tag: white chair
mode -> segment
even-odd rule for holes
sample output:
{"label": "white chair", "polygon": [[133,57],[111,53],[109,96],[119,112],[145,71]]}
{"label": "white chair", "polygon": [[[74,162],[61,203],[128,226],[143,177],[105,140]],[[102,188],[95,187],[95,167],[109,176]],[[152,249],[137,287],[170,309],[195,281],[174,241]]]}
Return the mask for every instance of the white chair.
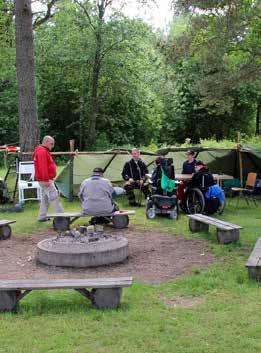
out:
{"label": "white chair", "polygon": [[[22,162],[19,162],[18,169],[18,186],[19,198],[19,202],[23,202],[27,200],[41,200],[41,189],[39,184],[36,180],[35,182],[34,173],[35,175],[34,162],[32,161],[26,161]],[[26,197],[26,195],[25,191],[28,190],[33,190],[33,188],[36,192],[36,197]]]}

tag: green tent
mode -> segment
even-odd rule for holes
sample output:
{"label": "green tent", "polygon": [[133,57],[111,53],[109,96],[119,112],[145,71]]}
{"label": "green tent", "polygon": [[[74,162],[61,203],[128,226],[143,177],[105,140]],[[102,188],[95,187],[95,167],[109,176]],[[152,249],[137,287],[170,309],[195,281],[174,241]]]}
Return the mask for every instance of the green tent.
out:
{"label": "green tent", "polygon": [[[112,150],[104,152],[82,152],[73,156],[59,175],[56,180],[56,184],[62,195],[70,199],[78,194],[80,185],[84,179],[88,178],[92,174],[92,170],[96,167],[100,167],[105,169],[105,177],[114,183],[122,181],[121,173],[124,163],[131,159],[130,151],[124,150]],[[240,174],[239,149],[200,148],[197,147],[189,149],[194,149],[197,154],[197,158],[205,162],[213,173],[222,173],[234,176],[236,178],[240,179]],[[182,169],[182,165],[185,159],[185,153],[188,148],[170,148],[159,149],[156,153],[148,152],[141,152],[141,157],[147,165],[151,172],[154,166],[153,162],[158,154],[173,158],[176,173],[181,173]],[[261,177],[261,151],[244,148],[240,148],[240,154],[242,159],[243,173],[243,178],[246,179],[248,172],[255,172]]]}
{"label": "green tent", "polygon": [[[62,195],[70,199],[78,194],[80,186],[83,180],[91,176],[92,170],[96,167],[102,167],[105,171],[104,176],[114,183],[122,181],[121,173],[125,162],[131,159],[130,151],[113,150],[112,151],[87,153],[77,154],[73,157],[70,160],[58,176],[55,182]],[[152,165],[155,159],[155,153],[141,152],[141,157],[147,165]]]}

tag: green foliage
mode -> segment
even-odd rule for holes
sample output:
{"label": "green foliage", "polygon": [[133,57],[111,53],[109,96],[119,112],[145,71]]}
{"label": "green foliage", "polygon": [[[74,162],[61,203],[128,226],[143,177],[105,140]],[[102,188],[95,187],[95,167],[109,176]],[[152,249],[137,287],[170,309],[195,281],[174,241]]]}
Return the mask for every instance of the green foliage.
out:
{"label": "green foliage", "polygon": [[[257,110],[260,105],[260,83],[257,69],[260,64],[258,53],[260,45],[260,20],[258,16],[258,2],[248,0],[200,1],[174,1],[181,14],[174,17],[167,36],[153,32],[149,26],[140,20],[132,20],[111,9],[102,26],[101,33],[103,40],[101,63],[98,90],[97,140],[95,149],[104,149],[126,145],[147,145],[182,144],[188,137],[194,145],[202,139],[214,139],[218,141],[225,139],[235,139],[237,130],[243,132],[248,139],[255,131],[255,123],[258,118]],[[95,51],[95,36],[92,26],[98,24],[94,1],[84,2],[90,14],[91,25],[84,12],[73,0],[59,2],[58,10],[50,21],[36,28],[35,35],[38,104],[41,129],[41,136],[52,133],[56,138],[58,150],[68,150],[68,140],[74,137],[78,149],[85,149],[91,112],[92,70]],[[15,66],[14,27],[12,12],[13,1],[0,0],[0,144],[18,142],[18,110]]]}
{"label": "green foliage", "polygon": [[0,123],[0,144],[11,143],[18,142],[19,139],[17,126],[18,126],[18,102],[17,90],[15,66],[14,28],[12,11],[13,3],[12,1],[0,0]]}
{"label": "green foliage", "polygon": [[[139,144],[148,144],[154,139],[158,139],[163,111],[163,103],[157,93],[158,88],[157,83],[161,80],[163,60],[155,47],[156,39],[150,28],[140,21],[129,20],[115,13],[103,25],[103,42],[102,69],[100,75],[98,91],[99,101],[99,112],[97,122],[97,149],[105,146],[120,145],[128,143]],[[52,26],[47,25],[40,27],[36,35],[38,70],[40,119],[43,123],[42,134],[52,131],[58,141],[57,148],[62,149],[67,148],[67,139],[76,138],[78,147],[83,149],[85,145],[90,108],[91,80],[92,64],[95,46],[92,30],[85,16],[74,5],[66,1],[54,18]],[[64,128],[61,135],[61,124]]]}
{"label": "green foliage", "polygon": [[173,98],[166,95],[166,106],[165,123],[169,130],[172,125],[174,132],[168,138],[169,142],[175,141],[182,142],[187,136],[195,143],[201,138],[214,138],[218,140],[225,138],[234,138],[237,129],[249,135],[253,134],[257,108],[260,103],[260,82],[258,76],[259,57],[257,48],[260,47],[260,37],[257,23],[261,20],[257,18],[257,2],[244,0],[238,1],[176,1],[180,8],[190,12],[191,16],[188,21],[187,13],[178,19],[173,21],[173,26],[183,24],[182,29],[176,32],[172,30],[168,43],[162,46],[165,53],[167,62],[171,64],[170,80],[173,81]]}

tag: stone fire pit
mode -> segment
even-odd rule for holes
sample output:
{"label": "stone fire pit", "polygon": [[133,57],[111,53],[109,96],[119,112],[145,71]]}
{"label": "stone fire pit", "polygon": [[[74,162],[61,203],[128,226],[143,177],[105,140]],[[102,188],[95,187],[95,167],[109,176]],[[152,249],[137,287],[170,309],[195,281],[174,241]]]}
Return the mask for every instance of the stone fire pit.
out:
{"label": "stone fire pit", "polygon": [[122,236],[119,235],[115,236],[105,233],[102,226],[97,225],[97,226],[82,227],[78,230],[74,229],[62,232],[56,237],[43,240],[37,244],[37,260],[42,263],[53,266],[76,267],[93,267],[121,262],[122,262],[128,257],[128,240]]}

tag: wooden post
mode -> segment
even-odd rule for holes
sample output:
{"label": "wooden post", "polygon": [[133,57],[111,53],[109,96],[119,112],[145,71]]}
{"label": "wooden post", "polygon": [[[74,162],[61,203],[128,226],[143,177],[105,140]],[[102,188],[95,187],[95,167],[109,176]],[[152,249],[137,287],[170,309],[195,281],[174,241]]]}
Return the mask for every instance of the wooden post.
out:
{"label": "wooden post", "polygon": [[240,131],[237,131],[237,143],[240,144],[241,136],[241,135]]}
{"label": "wooden post", "polygon": [[70,148],[70,152],[74,152],[75,148],[75,140],[74,139],[70,139],[69,142]]}
{"label": "wooden post", "polygon": [[239,145],[237,146],[238,150],[239,160],[239,164],[240,180],[240,184],[242,188],[243,186],[243,162],[241,149],[241,145]]}
{"label": "wooden post", "polygon": [[242,155],[240,142],[241,138],[241,134],[238,130],[237,135],[237,139],[238,145],[237,145],[239,161],[239,165],[240,179],[240,184],[242,188],[243,186],[243,160]]}
{"label": "wooden post", "polygon": [[74,156],[71,156],[70,162],[69,165],[69,199],[68,197],[69,202],[72,202],[73,200],[73,190],[74,188],[73,181],[74,183],[73,178],[73,174],[74,162],[73,164],[74,160]]}

